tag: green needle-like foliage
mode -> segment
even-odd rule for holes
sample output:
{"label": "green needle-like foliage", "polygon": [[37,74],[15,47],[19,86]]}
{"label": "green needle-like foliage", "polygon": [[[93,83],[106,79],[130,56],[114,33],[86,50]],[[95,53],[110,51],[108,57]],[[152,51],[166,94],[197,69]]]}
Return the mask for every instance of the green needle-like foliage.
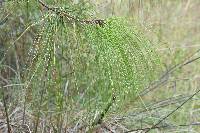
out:
{"label": "green needle-like foliage", "polygon": [[129,97],[129,95],[135,95],[139,89],[141,89],[154,78],[155,73],[155,69],[158,68],[158,59],[155,54],[151,47],[149,42],[145,39],[141,35],[136,28],[131,25],[125,20],[122,18],[110,18],[106,20],[106,24],[102,27],[98,26],[86,26],[86,37],[89,42],[95,49],[96,53],[95,58],[96,58],[95,63],[97,63],[99,71],[103,74],[101,77],[106,77],[104,82],[109,82],[109,88],[102,86],[106,92],[112,88],[112,93],[116,93],[116,96],[123,97]]}
{"label": "green needle-like foliage", "polygon": [[[99,115],[104,116],[101,114],[107,113],[108,109],[123,107],[124,103],[134,99],[138,94],[140,90],[144,89],[149,83],[155,79],[159,71],[160,71],[159,60],[152,45],[140,32],[134,24],[132,24],[124,18],[107,18],[102,24],[94,23],[82,23],[81,21],[89,17],[89,12],[87,4],[79,4],[80,5],[72,4],[68,4],[68,6],[54,10],[47,10],[45,14],[38,20],[38,24],[36,27],[38,32],[33,44],[30,48],[28,60],[26,64],[26,71],[23,72],[25,85],[24,90],[26,94],[26,101],[35,116],[35,127],[37,127],[39,123],[39,118],[49,118],[50,123],[59,123],[63,122],[65,124],[86,123],[86,125],[90,125],[99,119]],[[76,19],[69,19],[64,13],[69,13]]]}

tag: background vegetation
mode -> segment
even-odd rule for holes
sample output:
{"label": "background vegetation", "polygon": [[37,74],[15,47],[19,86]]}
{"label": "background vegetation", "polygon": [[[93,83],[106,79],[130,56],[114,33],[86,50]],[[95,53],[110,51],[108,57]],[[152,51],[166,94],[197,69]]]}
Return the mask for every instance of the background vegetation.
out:
{"label": "background vegetation", "polygon": [[1,72],[0,78],[1,92],[0,131],[5,132],[121,132],[199,132],[199,101],[198,97],[199,85],[199,35],[200,30],[198,21],[200,17],[198,13],[200,2],[193,0],[116,0],[101,0],[79,1],[61,0],[57,1],[53,0],[44,1],[51,9],[50,9],[38,1],[8,1],[1,3],[0,12],[0,52],[1,62],[0,66]]}

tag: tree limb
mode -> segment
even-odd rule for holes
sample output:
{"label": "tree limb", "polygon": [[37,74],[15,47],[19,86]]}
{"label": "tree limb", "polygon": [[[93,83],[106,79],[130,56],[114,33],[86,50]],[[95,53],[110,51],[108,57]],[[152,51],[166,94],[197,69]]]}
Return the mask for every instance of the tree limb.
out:
{"label": "tree limb", "polygon": [[60,8],[50,7],[42,1],[40,0],[37,1],[42,5],[42,6],[48,10],[56,13],[57,14],[61,17],[66,17],[68,20],[78,22],[81,24],[87,24],[96,25],[103,26],[105,24],[105,20],[101,19],[97,19],[85,20],[81,20],[73,16],[69,15],[70,14],[65,11],[62,11],[58,9]]}

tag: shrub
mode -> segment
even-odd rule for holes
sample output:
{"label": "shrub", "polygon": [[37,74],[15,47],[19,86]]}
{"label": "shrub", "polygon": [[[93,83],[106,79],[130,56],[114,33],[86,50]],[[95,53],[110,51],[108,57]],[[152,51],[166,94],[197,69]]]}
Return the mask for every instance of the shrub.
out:
{"label": "shrub", "polygon": [[[21,92],[25,96],[21,98],[26,111],[30,111],[34,117],[32,126],[36,133],[42,125],[41,119],[45,120],[46,127],[51,124],[55,125],[54,130],[60,131],[64,126],[72,127],[77,124],[86,127],[94,126],[102,121],[109,109],[117,112],[126,102],[136,97],[140,90],[142,89],[155,79],[160,69],[159,60],[152,45],[142,34],[137,27],[125,18],[112,17],[104,20],[91,18],[91,7],[89,3],[82,1],[76,4],[68,1],[57,4],[58,8],[51,7],[40,1],[38,2],[34,1],[27,4],[25,1],[20,1],[17,6],[9,2],[4,7],[16,6],[15,10],[25,14],[24,8],[19,8],[20,5],[26,5],[30,23],[34,24],[37,34],[32,44],[28,50],[28,57],[22,73],[23,78],[22,81],[25,85]],[[42,10],[41,16],[38,16],[38,10]],[[34,22],[34,16],[36,21]]]}

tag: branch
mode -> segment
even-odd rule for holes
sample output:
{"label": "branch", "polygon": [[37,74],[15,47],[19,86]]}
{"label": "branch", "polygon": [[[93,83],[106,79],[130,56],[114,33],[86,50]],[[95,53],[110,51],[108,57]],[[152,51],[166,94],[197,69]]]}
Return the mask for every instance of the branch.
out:
{"label": "branch", "polygon": [[200,89],[197,91],[186,100],[179,106],[167,115],[163,118],[150,128],[146,131],[144,132],[147,133],[150,131],[150,130],[155,128],[156,127],[162,122],[170,116],[179,109],[190,100],[196,95],[200,92]]}
{"label": "branch", "polygon": [[42,6],[48,10],[56,13],[57,14],[61,17],[66,17],[69,21],[73,21],[78,22],[81,24],[87,24],[96,25],[103,26],[105,24],[105,20],[101,19],[84,20],[81,20],[73,16],[69,15],[70,14],[65,11],[62,11],[58,9],[60,8],[50,7],[42,1],[40,0],[37,1],[42,5]]}

